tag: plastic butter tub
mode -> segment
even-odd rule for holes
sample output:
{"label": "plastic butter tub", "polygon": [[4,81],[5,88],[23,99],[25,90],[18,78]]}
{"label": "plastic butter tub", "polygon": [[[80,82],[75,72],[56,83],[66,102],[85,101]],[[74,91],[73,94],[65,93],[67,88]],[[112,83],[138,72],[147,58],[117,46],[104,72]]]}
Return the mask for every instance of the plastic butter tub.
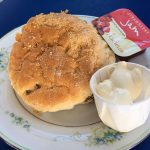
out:
{"label": "plastic butter tub", "polygon": [[105,99],[105,98],[97,93],[96,88],[98,84],[99,83],[109,78],[110,74],[111,71],[112,73],[112,68],[114,68],[115,67],[117,63],[106,66],[102,68],[95,72],[91,78],[90,82],[90,86],[92,93],[93,93],[97,109],[99,116],[103,123],[112,128],[118,131],[123,132],[128,132],[144,124],[148,117],[150,112],[150,70],[147,68],[141,65],[133,63],[127,63],[127,64],[129,68],[133,69],[134,67],[138,68],[142,71],[143,81],[143,86],[141,94],[138,99],[139,100],[136,101],[132,104],[124,104],[114,103]]}

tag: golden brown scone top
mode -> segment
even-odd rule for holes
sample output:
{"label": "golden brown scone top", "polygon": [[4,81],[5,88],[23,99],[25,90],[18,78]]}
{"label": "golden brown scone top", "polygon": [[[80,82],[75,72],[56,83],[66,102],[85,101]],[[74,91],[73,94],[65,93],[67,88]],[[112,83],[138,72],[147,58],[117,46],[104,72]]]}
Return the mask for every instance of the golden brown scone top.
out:
{"label": "golden brown scone top", "polygon": [[13,87],[19,96],[23,99],[25,103],[37,110],[45,112],[47,111],[52,112],[60,110],[69,109],[73,108],[74,105],[81,103],[86,100],[87,97],[91,95],[89,87],[89,80],[92,74],[99,68],[107,64],[114,62],[115,58],[113,54],[109,49],[107,45],[100,37],[92,26],[81,20],[77,17],[68,14],[62,13],[52,13],[45,15],[41,14],[31,18],[23,28],[22,33],[16,35],[16,42],[13,46],[10,57],[8,69],[9,75],[10,80]]}

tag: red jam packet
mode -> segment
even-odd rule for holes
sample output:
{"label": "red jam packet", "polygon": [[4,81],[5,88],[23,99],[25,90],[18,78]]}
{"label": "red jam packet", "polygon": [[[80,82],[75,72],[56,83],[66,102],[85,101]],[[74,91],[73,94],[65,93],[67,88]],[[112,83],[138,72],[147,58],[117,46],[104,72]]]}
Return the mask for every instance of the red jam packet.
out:
{"label": "red jam packet", "polygon": [[133,12],[128,9],[119,9],[110,13],[100,17],[92,21],[93,24],[97,29],[99,33],[105,40],[112,49],[116,55],[123,57],[127,57],[142,51],[143,50],[149,47],[150,47],[150,30]]}

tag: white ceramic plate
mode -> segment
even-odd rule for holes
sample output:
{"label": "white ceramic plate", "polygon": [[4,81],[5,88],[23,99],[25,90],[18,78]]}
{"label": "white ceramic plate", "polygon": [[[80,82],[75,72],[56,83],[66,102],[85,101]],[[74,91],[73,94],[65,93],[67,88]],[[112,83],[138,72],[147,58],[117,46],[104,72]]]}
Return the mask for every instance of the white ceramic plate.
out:
{"label": "white ceramic plate", "polygon": [[[77,127],[68,127],[60,126],[44,122],[38,119],[32,115],[27,111],[22,106],[17,99],[10,85],[7,74],[7,64],[10,51],[11,47],[15,40],[15,34],[21,30],[21,27],[19,27],[10,32],[6,35],[0,40],[0,135],[5,141],[14,146],[21,149],[26,150],[45,150],[49,149],[62,150],[121,150],[129,149],[137,144],[142,140],[149,135],[150,131],[150,116],[146,123],[142,126],[131,132],[124,134],[118,132],[111,129],[106,126],[101,122],[90,125],[88,125]],[[139,63],[145,65],[149,68],[150,62],[150,51],[147,50],[144,54],[131,60],[131,61]],[[90,16],[79,16],[80,18],[85,20],[89,22],[95,18]]]}

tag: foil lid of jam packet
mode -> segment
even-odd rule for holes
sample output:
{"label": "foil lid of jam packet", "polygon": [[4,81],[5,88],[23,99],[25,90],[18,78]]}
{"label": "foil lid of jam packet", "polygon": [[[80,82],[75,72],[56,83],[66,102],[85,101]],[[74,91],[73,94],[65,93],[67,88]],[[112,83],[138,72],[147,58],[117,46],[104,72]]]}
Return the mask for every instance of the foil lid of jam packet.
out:
{"label": "foil lid of jam packet", "polygon": [[119,9],[110,13],[100,17],[92,21],[93,24],[97,29],[99,33],[105,40],[112,49],[116,55],[123,57],[127,57],[142,51],[143,50],[149,47],[150,47],[150,29],[134,14],[131,10],[127,9]]}

